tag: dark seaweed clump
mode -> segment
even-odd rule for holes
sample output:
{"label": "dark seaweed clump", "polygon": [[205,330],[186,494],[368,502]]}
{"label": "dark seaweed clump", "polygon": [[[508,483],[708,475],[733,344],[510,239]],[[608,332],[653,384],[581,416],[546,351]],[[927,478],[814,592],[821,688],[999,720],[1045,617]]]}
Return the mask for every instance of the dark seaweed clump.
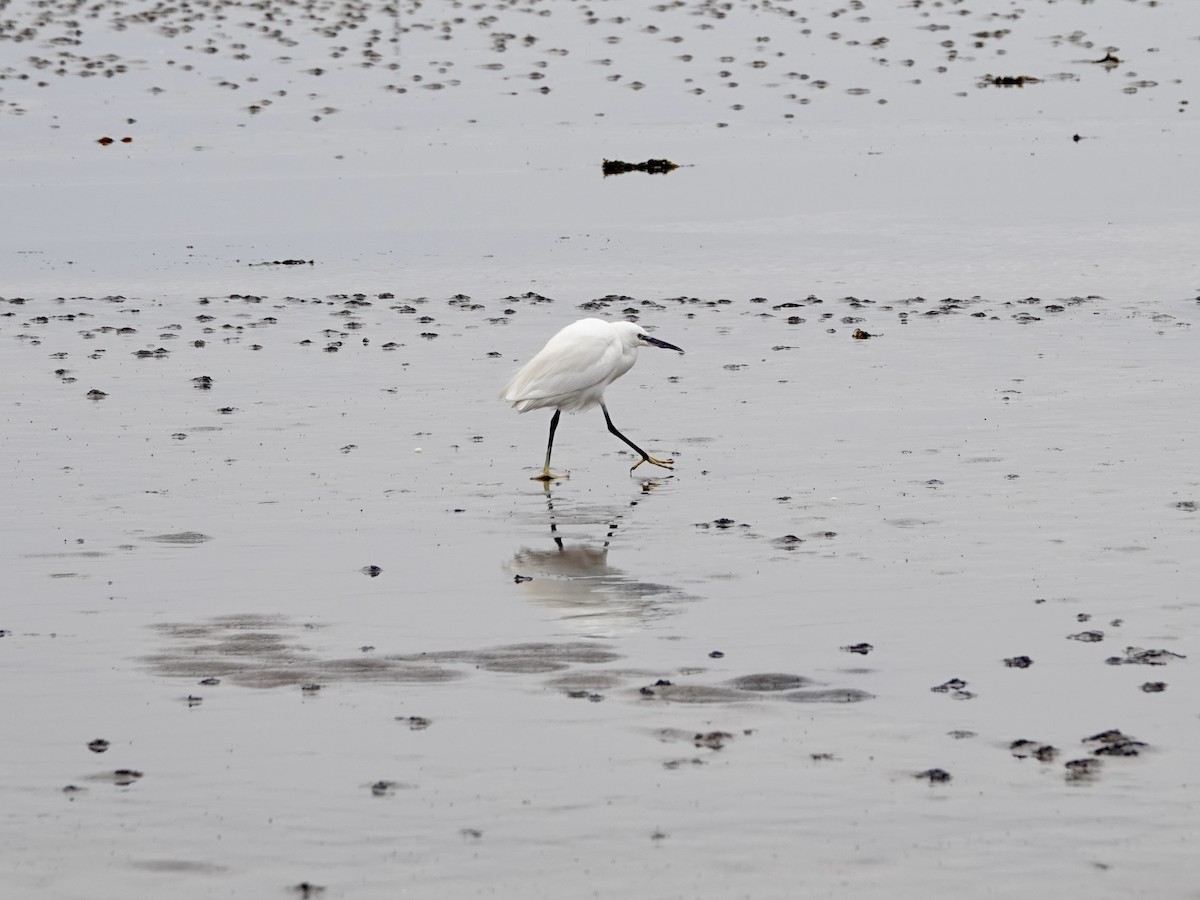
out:
{"label": "dark seaweed clump", "polygon": [[678,165],[667,159],[651,159],[638,163],[631,163],[619,160],[612,160],[604,159],[602,166],[604,177],[636,171],[645,172],[649,174],[666,174],[678,168]]}

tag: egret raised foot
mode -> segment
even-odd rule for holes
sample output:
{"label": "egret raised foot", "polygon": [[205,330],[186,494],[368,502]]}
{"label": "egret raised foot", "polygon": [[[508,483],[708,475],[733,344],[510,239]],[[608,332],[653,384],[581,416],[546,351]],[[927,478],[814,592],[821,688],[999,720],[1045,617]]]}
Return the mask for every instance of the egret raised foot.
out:
{"label": "egret raised foot", "polygon": [[550,473],[550,462],[555,434],[562,411],[577,412],[599,405],[603,412],[609,431],[635,451],[641,457],[630,469],[631,473],[645,462],[671,470],[673,459],[658,459],[645,452],[617,429],[602,398],[605,388],[631,368],[636,361],[639,347],[646,344],[683,353],[681,348],[651,336],[639,325],[625,321],[609,322],[595,317],[576,321],[557,332],[541,350],[510,379],[500,395],[521,413],[542,408],[553,408],[543,472],[532,479],[547,482],[564,477]]}
{"label": "egret raised foot", "polygon": [[644,463],[649,463],[673,471],[674,459],[660,460],[648,455],[645,456],[630,468],[630,474]]}

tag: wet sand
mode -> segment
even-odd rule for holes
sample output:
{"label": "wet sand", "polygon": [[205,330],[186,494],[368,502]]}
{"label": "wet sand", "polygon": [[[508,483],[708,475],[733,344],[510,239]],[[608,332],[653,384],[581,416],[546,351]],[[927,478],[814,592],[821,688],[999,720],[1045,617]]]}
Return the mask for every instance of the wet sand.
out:
{"label": "wet sand", "polygon": [[[1197,227],[1186,17],[1180,4],[1034,5],[1014,19],[945,7],[687,5],[667,10],[624,4],[437,9],[256,10],[211,3],[138,16],[104,5],[71,30],[53,5],[0,75],[4,191],[23,212],[0,225],[0,381],[3,386],[0,665],[5,684],[0,879],[21,897],[755,896],[1188,896],[1194,880],[1197,578]],[[596,412],[562,417],[554,458],[571,478],[538,485],[549,414],[518,415],[495,398],[503,380],[559,327],[585,315],[635,319],[688,355],[649,351],[607,394],[615,420],[643,448],[676,459],[674,472],[639,470]],[[679,170],[603,177],[601,161],[662,159]]]}

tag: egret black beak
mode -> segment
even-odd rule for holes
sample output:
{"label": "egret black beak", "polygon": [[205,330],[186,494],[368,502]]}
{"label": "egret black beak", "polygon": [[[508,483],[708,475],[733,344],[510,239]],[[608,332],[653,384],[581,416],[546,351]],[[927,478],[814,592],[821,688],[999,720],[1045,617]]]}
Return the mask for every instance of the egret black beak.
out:
{"label": "egret black beak", "polygon": [[643,338],[646,342],[660,348],[674,350],[683,355],[685,351],[674,345],[648,335],[644,335]]}

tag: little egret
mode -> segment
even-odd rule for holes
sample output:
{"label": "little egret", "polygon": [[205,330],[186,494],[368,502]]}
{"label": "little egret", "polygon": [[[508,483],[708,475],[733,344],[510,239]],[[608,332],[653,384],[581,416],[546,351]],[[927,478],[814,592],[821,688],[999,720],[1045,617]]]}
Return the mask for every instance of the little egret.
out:
{"label": "little egret", "polygon": [[554,408],[543,470],[533,480],[549,481],[559,477],[550,473],[550,462],[554,436],[562,411],[579,412],[599,405],[603,412],[609,431],[638,453],[641,459],[630,468],[631,472],[644,462],[670,469],[674,461],[655,459],[615,428],[603,399],[604,389],[629,370],[636,361],[639,347],[646,344],[683,353],[682,349],[651,336],[639,325],[625,321],[611,322],[596,318],[585,318],[568,325],[555,334],[542,349],[507,382],[500,396],[521,413],[543,408]]}

